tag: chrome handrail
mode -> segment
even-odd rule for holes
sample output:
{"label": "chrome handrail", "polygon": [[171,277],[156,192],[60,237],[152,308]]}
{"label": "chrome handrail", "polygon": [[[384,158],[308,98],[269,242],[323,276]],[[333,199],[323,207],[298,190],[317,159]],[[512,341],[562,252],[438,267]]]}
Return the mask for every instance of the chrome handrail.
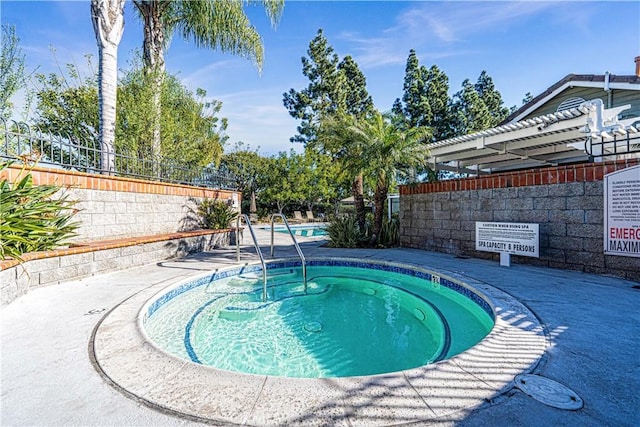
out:
{"label": "chrome handrail", "polygon": [[266,264],[259,246],[252,226],[248,214],[239,214],[236,221],[236,248],[237,262],[240,262],[240,245],[239,241],[240,221],[241,217],[243,219],[249,230],[257,253],[259,256],[262,267],[263,282],[262,297],[264,303],[267,299],[267,287]]}
{"label": "chrome handrail", "polygon": [[307,282],[306,261],[301,249],[290,227],[286,218],[283,214],[271,214],[271,257],[275,256],[274,255],[274,219],[277,217],[281,217],[292,239],[295,249],[296,249],[301,260],[303,277],[304,288],[305,294],[307,290]]}

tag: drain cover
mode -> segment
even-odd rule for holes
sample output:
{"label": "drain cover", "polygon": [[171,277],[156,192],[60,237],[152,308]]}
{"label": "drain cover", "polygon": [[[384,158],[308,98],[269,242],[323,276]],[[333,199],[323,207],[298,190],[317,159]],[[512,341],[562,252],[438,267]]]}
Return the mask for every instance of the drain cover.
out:
{"label": "drain cover", "polygon": [[313,332],[311,333],[320,332],[322,329],[322,325],[320,322],[314,321],[310,321],[304,325],[304,329],[308,332]]}
{"label": "drain cover", "polygon": [[529,374],[517,375],[514,380],[515,386],[529,396],[546,405],[561,409],[570,410],[576,410],[583,407],[583,400],[574,392],[562,384],[550,379],[541,376]]}

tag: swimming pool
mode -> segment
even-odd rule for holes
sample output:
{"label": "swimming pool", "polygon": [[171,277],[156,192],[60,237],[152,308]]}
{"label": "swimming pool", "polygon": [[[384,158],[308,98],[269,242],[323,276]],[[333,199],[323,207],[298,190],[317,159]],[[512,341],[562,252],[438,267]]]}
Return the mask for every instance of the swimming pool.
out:
{"label": "swimming pool", "polygon": [[150,300],[141,311],[140,321],[150,340],[169,353],[186,360],[230,371],[264,375],[304,378],[344,377],[370,375],[411,369],[451,357],[473,346],[490,332],[494,322],[491,307],[478,291],[414,267],[356,260],[316,260],[307,262],[307,282],[304,286],[299,261],[276,262],[268,264],[268,299],[261,300],[261,267],[257,265],[231,268],[184,282],[160,293]]}
{"label": "swimming pool", "polygon": [[[133,294],[108,311],[96,326],[90,340],[89,357],[105,382],[140,404],[186,418],[220,425],[396,425],[402,422],[437,423],[445,419],[462,419],[461,414],[490,402],[513,388],[515,375],[533,371],[548,347],[545,331],[536,316],[525,306],[508,294],[473,277],[473,264],[461,263],[464,273],[443,270],[441,266],[428,265],[425,260],[438,262],[439,258],[422,251],[402,249],[394,250],[357,251],[359,259],[345,258],[342,251],[321,249],[333,256],[324,260],[350,260],[355,262],[370,258],[390,267],[404,265],[417,272],[431,274],[443,283],[454,283],[478,293],[487,301],[494,315],[495,325],[486,337],[469,349],[450,358],[412,369],[372,376],[321,378],[297,378],[248,374],[220,369],[179,358],[160,348],[148,337],[141,321],[149,304],[178,286],[211,276],[213,271],[226,275],[232,265],[223,257],[198,258],[172,262],[162,277],[168,278]],[[182,280],[166,273],[181,265],[180,273],[189,275]],[[206,269],[209,273],[199,273],[193,274],[194,269]],[[307,259],[320,259],[316,256]]]}
{"label": "swimming pool", "polygon": [[[317,225],[295,225],[290,227],[292,232],[295,236],[312,237],[324,236],[328,235],[328,233],[325,226]],[[285,227],[275,227],[274,230],[275,232],[284,233],[289,233]]]}

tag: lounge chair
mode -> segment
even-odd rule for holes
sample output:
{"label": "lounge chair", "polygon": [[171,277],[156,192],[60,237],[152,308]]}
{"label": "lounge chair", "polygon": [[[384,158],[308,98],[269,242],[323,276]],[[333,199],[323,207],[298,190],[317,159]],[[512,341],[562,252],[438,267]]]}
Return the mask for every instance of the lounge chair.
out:
{"label": "lounge chair", "polygon": [[295,223],[301,223],[305,221],[305,220],[302,216],[301,212],[299,211],[294,211],[294,218],[290,220],[290,222]]}
{"label": "lounge chair", "polygon": [[307,220],[310,222],[316,222],[318,219],[315,218],[312,211],[306,211]]}

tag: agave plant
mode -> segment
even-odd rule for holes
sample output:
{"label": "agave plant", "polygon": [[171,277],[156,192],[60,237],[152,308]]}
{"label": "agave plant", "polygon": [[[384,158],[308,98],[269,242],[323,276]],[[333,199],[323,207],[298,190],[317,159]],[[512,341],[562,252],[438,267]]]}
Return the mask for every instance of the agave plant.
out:
{"label": "agave plant", "polygon": [[390,247],[399,246],[399,220],[397,215],[388,220],[383,220],[382,226],[378,242],[382,245],[386,247]]}
{"label": "agave plant", "polygon": [[[66,239],[76,235],[75,231],[80,223],[71,221],[76,211],[73,207],[77,202],[68,200],[67,196],[53,197],[61,190],[61,186],[51,185],[34,186],[30,168],[25,163],[17,179],[12,184],[5,178],[0,181],[0,248],[0,259],[12,258],[22,261],[21,255],[30,252],[50,250],[65,244]],[[2,162],[0,166],[0,171],[7,168],[12,162]]]}
{"label": "agave plant", "polygon": [[357,220],[355,216],[343,216],[332,219],[330,223],[327,227],[327,231],[329,236],[329,241],[328,245],[332,247],[349,248],[353,248],[361,246],[364,237],[359,228]]}
{"label": "agave plant", "polygon": [[197,212],[200,217],[201,227],[209,229],[225,229],[230,227],[230,223],[237,218],[238,214],[234,209],[225,202],[214,199],[204,198],[198,205]]}

